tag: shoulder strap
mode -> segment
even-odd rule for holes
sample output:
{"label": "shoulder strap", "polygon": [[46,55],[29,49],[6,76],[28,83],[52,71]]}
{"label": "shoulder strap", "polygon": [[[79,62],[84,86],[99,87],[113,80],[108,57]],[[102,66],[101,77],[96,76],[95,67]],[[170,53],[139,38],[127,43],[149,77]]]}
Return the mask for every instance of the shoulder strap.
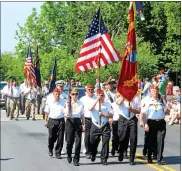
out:
{"label": "shoulder strap", "polygon": [[106,93],[111,103],[115,102],[114,101],[109,91],[107,90],[106,89]]}

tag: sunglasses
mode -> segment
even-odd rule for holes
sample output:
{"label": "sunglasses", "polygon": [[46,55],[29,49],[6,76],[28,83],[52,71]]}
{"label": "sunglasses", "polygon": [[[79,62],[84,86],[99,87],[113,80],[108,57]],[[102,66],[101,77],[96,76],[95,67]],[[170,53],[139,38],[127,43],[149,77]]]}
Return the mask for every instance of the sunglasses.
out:
{"label": "sunglasses", "polygon": [[70,94],[73,96],[78,96],[78,93],[72,93],[74,94]]}
{"label": "sunglasses", "polygon": [[102,97],[105,95],[101,94],[97,94]]}

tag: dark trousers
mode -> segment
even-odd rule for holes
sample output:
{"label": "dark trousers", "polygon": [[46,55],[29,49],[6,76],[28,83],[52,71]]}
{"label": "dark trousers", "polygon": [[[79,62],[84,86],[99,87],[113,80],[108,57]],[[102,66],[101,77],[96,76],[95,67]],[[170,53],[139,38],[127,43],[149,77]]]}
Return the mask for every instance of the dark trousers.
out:
{"label": "dark trousers", "polygon": [[120,115],[119,117],[118,124],[118,128],[119,144],[119,149],[118,151],[122,156],[124,151],[128,145],[129,139],[130,141],[130,161],[134,161],[136,151],[137,143],[137,139],[138,129],[137,125],[138,119],[134,116],[132,119],[128,120],[124,118],[124,117]]}
{"label": "dark trousers", "polygon": [[25,105],[26,99],[24,94],[21,94],[20,99],[20,110],[23,115],[25,111]]}
{"label": "dark trousers", "polygon": [[65,122],[64,118],[59,119],[55,119],[49,118],[48,123],[48,130],[49,134],[48,141],[48,146],[49,150],[51,150],[52,151],[54,147],[54,144],[57,140],[57,143],[55,149],[55,154],[57,154],[61,155],[62,147],[63,149],[64,136],[65,126]]}
{"label": "dark trousers", "polygon": [[[148,136],[149,138],[149,133],[145,131],[144,139],[144,143],[143,154],[147,155],[146,154],[148,153],[148,145],[149,141],[148,143],[149,139]],[[157,148],[156,150],[157,146],[157,141],[155,145],[153,145],[152,151],[154,156],[157,156]]]}
{"label": "dark trousers", "polygon": [[86,154],[89,154],[90,152],[90,131],[92,123],[91,118],[89,118],[85,117],[85,136],[84,143],[85,141]]}
{"label": "dark trousers", "polygon": [[112,148],[117,151],[118,151],[119,140],[118,133],[118,121],[113,121],[112,124]]}
{"label": "dark trousers", "polygon": [[96,125],[92,123],[90,135],[91,151],[92,155],[95,156],[96,156],[97,152],[97,149],[100,141],[100,137],[102,137],[102,142],[101,155],[101,159],[106,159],[107,161],[109,154],[109,145],[110,135],[111,131],[109,123],[106,123],[102,128],[98,128]]}
{"label": "dark trousers", "polygon": [[71,119],[67,119],[66,121],[65,132],[65,137],[67,144],[67,154],[70,158],[71,157],[73,145],[75,141],[75,152],[74,159],[78,161],[79,163],[80,157],[81,143],[82,127],[81,119],[79,118],[72,119],[71,117]]}
{"label": "dark trousers", "polygon": [[164,119],[158,121],[154,120],[147,119],[147,123],[149,127],[148,138],[148,159],[151,159],[152,150],[157,146],[157,161],[161,161],[163,157],[164,143],[164,141],[166,133],[166,123]]}
{"label": "dark trousers", "polygon": [[145,131],[144,138],[144,143],[143,154],[147,154],[148,150],[148,132]]}

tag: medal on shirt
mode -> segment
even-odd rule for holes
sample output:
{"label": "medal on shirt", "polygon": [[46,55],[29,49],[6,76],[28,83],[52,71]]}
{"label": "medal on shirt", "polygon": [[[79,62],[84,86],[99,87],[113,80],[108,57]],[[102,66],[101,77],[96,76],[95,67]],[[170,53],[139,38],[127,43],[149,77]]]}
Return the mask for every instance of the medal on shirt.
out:
{"label": "medal on shirt", "polygon": [[158,103],[157,102],[153,102],[153,104],[155,108],[155,112],[159,111],[158,110]]}
{"label": "medal on shirt", "polygon": [[74,104],[73,107],[73,111],[76,112],[76,104]]}

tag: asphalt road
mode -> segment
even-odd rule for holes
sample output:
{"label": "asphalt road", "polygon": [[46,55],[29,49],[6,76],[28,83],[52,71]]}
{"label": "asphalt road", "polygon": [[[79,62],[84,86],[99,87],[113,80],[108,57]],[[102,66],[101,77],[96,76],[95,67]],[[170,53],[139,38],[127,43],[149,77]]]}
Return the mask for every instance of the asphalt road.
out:
{"label": "asphalt road", "polygon": [[[84,154],[81,154],[80,165],[79,167],[75,167],[72,163],[70,164],[67,162],[66,155],[62,155],[62,159],[57,159],[54,157],[52,158],[48,156],[48,150],[47,146],[48,134],[47,129],[43,126],[44,124],[43,120],[39,119],[35,121],[30,120],[26,120],[25,116],[21,116],[20,121],[10,120],[5,115],[5,111],[1,109],[1,171],[86,171],[84,170],[91,171],[95,170],[104,171],[112,171],[110,170],[119,171],[123,170],[130,171],[150,171],[154,170],[163,171],[169,170],[171,171],[180,170],[181,157],[180,154],[181,150],[180,145],[180,125],[167,126],[167,133],[165,141],[164,157],[165,165],[161,166],[155,164],[147,164],[145,159],[141,156],[142,152],[143,144],[143,136],[144,132],[142,128],[139,128],[138,143],[136,158],[136,166],[129,166],[129,160],[125,158],[122,163],[118,161],[117,155],[113,157],[111,156],[109,157],[107,166],[103,166],[100,162],[99,153],[95,162],[93,163],[88,159],[86,159]],[[83,151],[83,145],[82,148]]]}

